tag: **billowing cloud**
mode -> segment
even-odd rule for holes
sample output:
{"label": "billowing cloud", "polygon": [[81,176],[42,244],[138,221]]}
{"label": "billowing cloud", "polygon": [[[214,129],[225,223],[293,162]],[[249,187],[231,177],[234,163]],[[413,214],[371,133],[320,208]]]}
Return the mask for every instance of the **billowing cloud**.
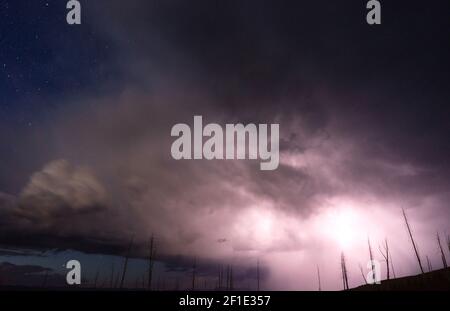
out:
{"label": "billowing cloud", "polygon": [[44,219],[58,218],[59,216],[68,217],[78,214],[89,213],[96,209],[101,208],[106,206],[106,192],[102,185],[88,169],[80,167],[74,167],[64,160],[56,160],[48,164],[39,172],[32,175],[29,182],[25,187],[20,195],[18,215],[31,220],[37,219],[42,226],[47,223]]}

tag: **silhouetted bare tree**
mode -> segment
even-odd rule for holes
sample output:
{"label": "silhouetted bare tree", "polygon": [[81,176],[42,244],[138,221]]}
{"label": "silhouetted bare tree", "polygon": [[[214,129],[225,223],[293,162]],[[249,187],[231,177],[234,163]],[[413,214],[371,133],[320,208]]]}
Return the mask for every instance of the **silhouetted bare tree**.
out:
{"label": "silhouetted bare tree", "polygon": [[156,251],[154,243],[154,236],[152,233],[149,244],[149,253],[148,266],[148,270],[147,289],[151,291],[153,272],[154,260]]}
{"label": "silhouetted bare tree", "polygon": [[231,288],[229,286],[230,284],[230,267],[231,266],[227,265],[226,272],[226,285],[225,287],[227,291]]}
{"label": "silhouetted bare tree", "polygon": [[195,290],[196,274],[196,258],[194,257],[193,267],[192,274],[192,290]]}
{"label": "silhouetted bare tree", "polygon": [[233,275],[233,266],[230,266],[230,290],[234,290]]}
{"label": "silhouetted bare tree", "polygon": [[366,278],[365,274],[364,273],[363,268],[361,264],[359,264],[359,268],[363,279],[365,284],[367,285],[368,284]]}
{"label": "silhouetted bare tree", "polygon": [[396,278],[396,277],[393,261],[392,257],[392,253],[391,251],[389,255],[391,266],[391,267],[394,279]]}
{"label": "silhouetted bare tree", "polygon": [[133,243],[134,237],[135,236],[132,236],[125,259],[120,284],[120,289],[122,289],[124,284],[125,276],[126,275],[129,258]]}
{"label": "silhouetted bare tree", "polygon": [[321,291],[321,283],[320,272],[319,267],[317,264],[317,269],[318,285],[318,290]]}
{"label": "silhouetted bare tree", "polygon": [[433,269],[430,261],[428,256],[426,256],[427,264],[428,268],[428,272],[431,272]]}
{"label": "silhouetted bare tree", "polygon": [[441,257],[443,264],[444,268],[448,268],[447,263],[444,251],[443,250],[440,239],[439,233],[437,231],[437,242],[441,253]]}
{"label": "silhouetted bare tree", "polygon": [[96,287],[97,289],[97,283],[98,281],[100,268],[98,267],[95,277],[93,286],[95,290]]}
{"label": "silhouetted bare tree", "polygon": [[220,264],[219,269],[219,273],[218,288],[219,290],[223,288],[223,281],[224,275],[223,266],[224,265]]}
{"label": "silhouetted bare tree", "polygon": [[257,274],[257,291],[261,290],[260,289],[260,266],[259,259],[257,259],[257,272],[256,270]]}
{"label": "silhouetted bare tree", "polygon": [[448,235],[447,238],[447,244],[448,250],[450,253],[450,235]]}
{"label": "silhouetted bare tree", "polygon": [[379,247],[379,250],[383,257],[384,257],[386,264],[386,268],[387,280],[391,279],[390,278],[390,274],[389,259],[389,249],[388,245],[387,238],[385,238],[384,245],[384,253],[381,249],[381,247]]}
{"label": "silhouetted bare tree", "polygon": [[369,236],[368,238],[368,241],[369,255],[370,260],[371,264],[371,268],[373,280],[376,280],[375,269],[374,263],[374,259],[371,245]]}
{"label": "silhouetted bare tree", "polygon": [[348,281],[348,277],[345,258],[343,251],[341,254],[341,266],[342,274],[343,284],[344,290],[348,290],[349,288]]}
{"label": "silhouetted bare tree", "polygon": [[413,237],[409,223],[404,209],[402,209],[403,214],[404,218],[408,231],[414,250],[416,257],[418,261],[419,266],[422,273],[423,275],[424,271],[417,247]]}

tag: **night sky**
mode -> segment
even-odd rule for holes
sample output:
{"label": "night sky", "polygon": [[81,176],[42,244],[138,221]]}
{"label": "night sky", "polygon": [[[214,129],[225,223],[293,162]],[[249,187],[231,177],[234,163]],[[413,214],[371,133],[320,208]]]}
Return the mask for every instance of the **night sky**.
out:
{"label": "night sky", "polygon": [[[82,25],[66,24],[66,1],[0,1],[0,263],[0,271],[10,271],[18,283],[27,283],[24,272],[45,273],[46,269],[59,271],[67,258],[77,257],[95,273],[100,260],[109,262],[102,274],[109,274],[110,262],[118,262],[134,236],[133,257],[146,257],[148,239],[154,233],[158,247],[158,275],[169,283],[189,278],[193,258],[198,258],[200,277],[213,284],[218,265],[234,265],[238,288],[252,288],[256,261],[261,261],[265,289],[317,290],[315,268],[320,266],[325,288],[340,289],[339,259],[343,251],[349,260],[351,286],[362,284],[357,265],[366,263],[368,236],[376,249],[386,236],[390,242],[397,275],[417,274],[418,268],[402,218],[401,209],[407,210],[422,257],[428,256],[436,268],[441,264],[435,238],[438,231],[444,240],[450,233],[450,107],[450,1],[382,1],[382,25],[367,25],[365,1],[192,1],[106,0],[82,1]],[[170,128],[177,123],[192,123],[193,115],[202,115],[206,122],[229,123],[280,123],[280,167],[274,171],[259,171],[259,161],[175,161],[170,155]],[[145,269],[145,262],[137,260],[130,281]]]}

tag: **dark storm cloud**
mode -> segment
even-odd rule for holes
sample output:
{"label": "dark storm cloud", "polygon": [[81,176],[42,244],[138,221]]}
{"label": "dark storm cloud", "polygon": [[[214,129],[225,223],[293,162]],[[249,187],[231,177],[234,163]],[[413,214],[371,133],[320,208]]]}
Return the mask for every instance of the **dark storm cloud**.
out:
{"label": "dark storm cloud", "polygon": [[18,266],[7,262],[3,262],[2,261],[1,266],[2,275],[5,275],[5,273],[11,272],[23,275],[28,274],[33,274],[40,273],[48,271],[51,271],[51,269],[46,268],[39,266],[34,266],[28,265]]}
{"label": "dark storm cloud", "polygon": [[44,256],[45,252],[40,252],[35,250],[25,249],[13,249],[9,248],[11,249],[0,249],[0,256]]}
{"label": "dark storm cloud", "polygon": [[[128,5],[116,0],[106,9],[99,3],[100,27],[121,44],[123,55],[122,62],[133,58],[131,63],[146,64],[144,74],[148,76],[160,71],[191,79],[214,96],[214,103],[240,120],[271,119],[279,115],[302,117],[302,127],[311,129],[312,134],[326,127],[330,117],[337,120],[347,135],[362,140],[376,140],[401,161],[406,157],[416,162],[438,165],[448,173],[448,166],[441,166],[450,151],[445,139],[450,131],[448,119],[449,113],[446,101],[450,94],[446,85],[450,65],[446,56],[450,51],[447,35],[448,23],[435,8],[449,5],[443,1],[437,1],[425,12],[419,2],[408,3],[408,10],[400,3],[383,5],[384,24],[378,28],[366,27],[364,19],[364,7],[359,2],[333,3],[288,1],[278,5],[272,2],[202,1],[189,2],[133,1]],[[317,93],[328,92],[331,98],[317,98]],[[421,16],[421,23],[409,23],[417,15]],[[374,143],[367,152],[380,153]]]}
{"label": "dark storm cloud", "polygon": [[[105,214],[104,210],[108,205],[104,188],[87,168],[79,167],[74,167],[64,160],[58,160],[50,163],[31,177],[29,182],[17,198],[9,195],[1,194],[0,219],[2,236],[1,243],[24,247],[32,247],[46,249],[56,249],[79,248],[81,244],[84,251],[89,251],[93,245],[107,244],[101,242],[101,234],[93,234],[97,231],[94,226],[101,218],[101,214]],[[85,223],[84,217],[89,217],[90,221]]]}
{"label": "dark storm cloud", "polygon": [[15,286],[38,287],[45,286],[49,287],[56,286],[61,286],[66,284],[65,277],[56,273],[51,269],[45,267],[34,265],[18,265],[7,262],[2,262],[0,265],[0,286]]}

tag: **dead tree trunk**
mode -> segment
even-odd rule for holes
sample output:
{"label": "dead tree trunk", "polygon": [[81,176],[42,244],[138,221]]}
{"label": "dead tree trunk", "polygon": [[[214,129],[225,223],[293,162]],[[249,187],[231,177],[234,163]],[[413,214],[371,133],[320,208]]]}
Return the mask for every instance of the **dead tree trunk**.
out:
{"label": "dead tree trunk", "polygon": [[195,290],[196,273],[196,258],[194,258],[193,268],[192,279],[192,290]]}
{"label": "dead tree trunk", "polygon": [[360,271],[365,284],[367,285],[368,284],[366,278],[366,277],[363,271],[363,266],[362,268],[361,264],[359,264]]}
{"label": "dead tree trunk", "polygon": [[447,263],[444,251],[443,250],[440,239],[439,233],[437,233],[437,240],[441,254],[442,261],[443,263],[443,267],[445,268],[449,267],[447,265]]}
{"label": "dead tree trunk", "polygon": [[383,257],[384,257],[386,264],[386,268],[387,280],[391,279],[390,278],[390,274],[389,259],[390,261],[389,255],[389,251],[387,239],[385,239],[384,248],[384,253],[381,249],[381,247],[379,247],[379,250]]}
{"label": "dead tree trunk", "polygon": [[124,265],[122,273],[120,285],[120,289],[122,289],[124,284],[125,277],[127,270],[128,262],[130,254],[132,248],[133,242],[134,237],[132,237],[130,242],[128,250],[125,258]]}
{"label": "dead tree trunk", "polygon": [[155,254],[154,239],[154,235],[152,234],[149,245],[149,253],[148,268],[148,272],[147,289],[151,291],[153,272],[154,260]]}
{"label": "dead tree trunk", "polygon": [[450,253],[450,235],[448,235],[447,238],[447,244],[448,250]]}
{"label": "dead tree trunk", "polygon": [[402,209],[403,214],[404,218],[408,231],[414,250],[419,266],[422,273],[423,275],[424,271],[417,247],[413,237],[409,223],[404,209]]}
{"label": "dead tree trunk", "polygon": [[97,287],[97,284],[99,276],[99,268],[98,268],[95,276],[94,283],[94,289],[98,288]]}
{"label": "dead tree trunk", "polygon": [[218,274],[217,289],[220,290],[222,281],[222,267],[223,266],[219,265]]}
{"label": "dead tree trunk", "polygon": [[234,289],[233,278],[233,268],[234,267],[230,266],[230,290],[232,291]]}
{"label": "dead tree trunk", "polygon": [[371,245],[369,236],[368,238],[368,241],[369,255],[371,266],[372,274],[372,278],[375,283],[376,280],[375,270],[374,263],[374,259]]}
{"label": "dead tree trunk", "polygon": [[428,256],[426,256],[427,264],[428,268],[428,272],[431,272],[433,268],[432,267],[431,263]]}
{"label": "dead tree trunk", "polygon": [[229,286],[230,282],[230,269],[229,265],[227,265],[226,274],[226,285],[225,287],[227,291],[231,288]]}
{"label": "dead tree trunk", "polygon": [[317,264],[317,269],[318,285],[318,289],[319,291],[323,290],[321,288],[321,283],[320,272],[319,267]]}
{"label": "dead tree trunk", "polygon": [[260,291],[260,269],[259,258],[257,261],[257,272],[256,270],[257,274],[257,291]]}
{"label": "dead tree trunk", "polygon": [[346,265],[344,253],[341,253],[341,266],[342,274],[343,284],[344,290],[348,290],[349,289],[348,282],[348,278]]}
{"label": "dead tree trunk", "polygon": [[390,255],[390,259],[391,267],[394,279],[396,278],[396,275],[393,263],[392,254],[391,252]]}

